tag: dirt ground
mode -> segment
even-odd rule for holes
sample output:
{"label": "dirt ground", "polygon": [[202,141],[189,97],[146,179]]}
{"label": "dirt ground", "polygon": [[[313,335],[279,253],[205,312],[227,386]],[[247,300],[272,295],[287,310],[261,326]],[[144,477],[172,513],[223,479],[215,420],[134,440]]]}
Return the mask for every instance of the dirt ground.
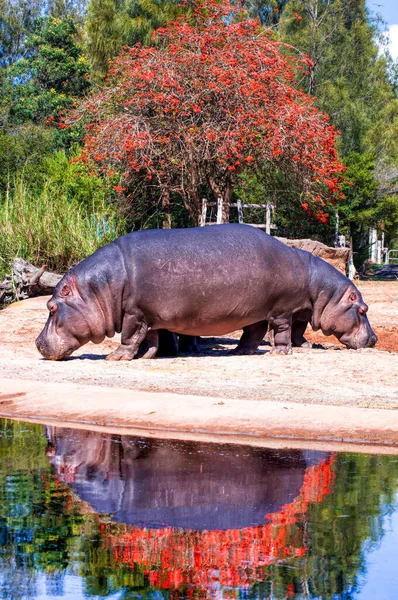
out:
{"label": "dirt ground", "polygon": [[296,349],[291,356],[269,355],[270,347],[264,342],[255,356],[229,356],[228,351],[233,348],[240,335],[238,331],[223,338],[206,338],[199,355],[183,355],[172,359],[138,360],[117,363],[104,361],[105,355],[118,345],[116,337],[97,346],[89,343],[66,361],[54,362],[43,360],[35,348],[34,341],[47,319],[46,298],[36,298],[15,304],[0,312],[0,378],[32,380],[36,382],[72,383],[123,388],[153,392],[163,392],[248,400],[280,401],[296,403],[398,409],[398,282],[359,282],[358,286],[369,306],[369,319],[379,338],[376,348],[356,351],[344,349],[334,338],[325,338],[322,334],[309,331],[306,337],[316,345],[311,349]]}

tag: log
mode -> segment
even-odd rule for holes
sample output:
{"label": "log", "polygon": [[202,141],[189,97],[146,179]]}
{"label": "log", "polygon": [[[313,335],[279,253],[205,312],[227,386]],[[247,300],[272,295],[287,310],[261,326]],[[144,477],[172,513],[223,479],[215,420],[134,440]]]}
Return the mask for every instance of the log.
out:
{"label": "log", "polygon": [[21,258],[17,258],[12,265],[12,275],[8,275],[4,281],[0,283],[0,305],[8,304],[15,301],[19,301],[34,296],[48,295],[53,293],[55,287],[63,275],[46,271],[48,265],[43,265],[39,268]]}

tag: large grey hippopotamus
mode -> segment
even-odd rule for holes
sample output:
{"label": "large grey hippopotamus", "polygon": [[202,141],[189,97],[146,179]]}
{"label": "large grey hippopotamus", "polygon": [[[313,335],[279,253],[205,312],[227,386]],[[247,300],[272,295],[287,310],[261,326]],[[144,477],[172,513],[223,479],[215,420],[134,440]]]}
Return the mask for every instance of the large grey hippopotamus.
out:
{"label": "large grey hippopotamus", "polygon": [[290,354],[292,338],[301,338],[308,320],[315,331],[321,329],[325,335],[333,334],[350,349],[373,347],[378,340],[367,319],[367,306],[353,283],[332,266],[307,252],[289,247],[261,231],[248,225],[228,224],[199,228],[163,230],[148,230],[127,234],[100,249],[70,270],[58,284],[52,297],[47,304],[50,313],[47,323],[35,343],[44,357],[54,360],[64,359],[89,341],[99,343],[121,331],[121,345],[107,356],[107,360],[132,360],[145,339],[145,358],[156,356],[159,329],[190,336],[222,335],[243,328],[243,334],[234,353],[249,354],[255,352],[270,325],[274,332],[275,353]]}

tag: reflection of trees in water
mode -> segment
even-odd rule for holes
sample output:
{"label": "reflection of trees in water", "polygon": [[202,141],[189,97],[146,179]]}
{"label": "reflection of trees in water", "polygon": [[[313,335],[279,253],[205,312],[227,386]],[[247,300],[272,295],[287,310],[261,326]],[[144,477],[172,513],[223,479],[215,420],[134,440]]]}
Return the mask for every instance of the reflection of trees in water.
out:
{"label": "reflection of trees in water", "polygon": [[267,524],[237,529],[206,531],[185,531],[177,528],[147,529],[125,526],[119,526],[117,532],[108,534],[109,542],[114,549],[117,564],[140,564],[144,566],[150,585],[164,589],[197,588],[204,590],[210,590],[217,586],[236,588],[248,587],[258,580],[265,579],[268,565],[303,556],[307,553],[301,522],[311,503],[322,501],[333,483],[334,475],[332,470],[333,456],[320,464],[307,468],[299,495],[290,503],[285,505],[277,512],[266,515]]}
{"label": "reflection of trees in water", "polygon": [[[368,538],[380,539],[380,506],[391,503],[396,487],[398,464],[396,457],[347,454],[334,455],[332,466],[329,460],[308,468],[299,495],[272,516],[267,524],[237,531],[187,532],[170,528],[159,529],[137,528],[110,521],[105,515],[95,514],[51,468],[45,453],[46,441],[40,427],[0,421],[0,598],[26,597],[28,581],[34,598],[35,577],[41,572],[46,574],[48,585],[61,592],[64,574],[71,569],[82,577],[87,595],[109,593],[124,589],[126,599],[133,593],[152,597],[153,592],[170,600],[189,596],[204,598],[220,584],[225,585],[223,596],[267,597],[284,598],[288,595],[331,598],[335,594],[350,593],[359,569],[364,568],[363,544]],[[209,566],[214,567],[215,582],[197,581]],[[326,474],[327,468],[334,479],[329,492]],[[245,561],[254,557],[252,569]],[[167,554],[168,543],[175,549]],[[267,531],[268,546],[263,545]],[[274,554],[275,561],[271,560],[273,542]]]}

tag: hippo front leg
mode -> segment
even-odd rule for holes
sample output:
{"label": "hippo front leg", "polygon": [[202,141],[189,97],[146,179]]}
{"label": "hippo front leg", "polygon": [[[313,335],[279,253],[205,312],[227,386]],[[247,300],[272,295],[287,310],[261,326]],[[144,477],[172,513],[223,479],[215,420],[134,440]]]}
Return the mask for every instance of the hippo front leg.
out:
{"label": "hippo front leg", "polygon": [[292,354],[292,347],[291,343],[292,331],[292,315],[287,316],[283,316],[273,320],[271,326],[273,330],[274,334],[274,345],[270,353],[283,354]]}
{"label": "hippo front leg", "polygon": [[230,354],[235,355],[251,355],[255,353],[259,345],[264,338],[266,334],[268,327],[268,321],[261,321],[245,327],[243,329],[243,333],[241,337],[238,345],[235,349],[231,350]]}
{"label": "hippo front leg", "polygon": [[297,347],[312,348],[312,344],[305,339],[304,335],[309,321],[293,321],[292,328],[292,346]]}
{"label": "hippo front leg", "polygon": [[121,340],[120,346],[113,352],[106,357],[106,360],[116,361],[123,360],[131,360],[135,357],[139,350],[140,345],[147,336],[148,326],[142,315],[132,314],[128,314],[126,313],[123,318]]}

